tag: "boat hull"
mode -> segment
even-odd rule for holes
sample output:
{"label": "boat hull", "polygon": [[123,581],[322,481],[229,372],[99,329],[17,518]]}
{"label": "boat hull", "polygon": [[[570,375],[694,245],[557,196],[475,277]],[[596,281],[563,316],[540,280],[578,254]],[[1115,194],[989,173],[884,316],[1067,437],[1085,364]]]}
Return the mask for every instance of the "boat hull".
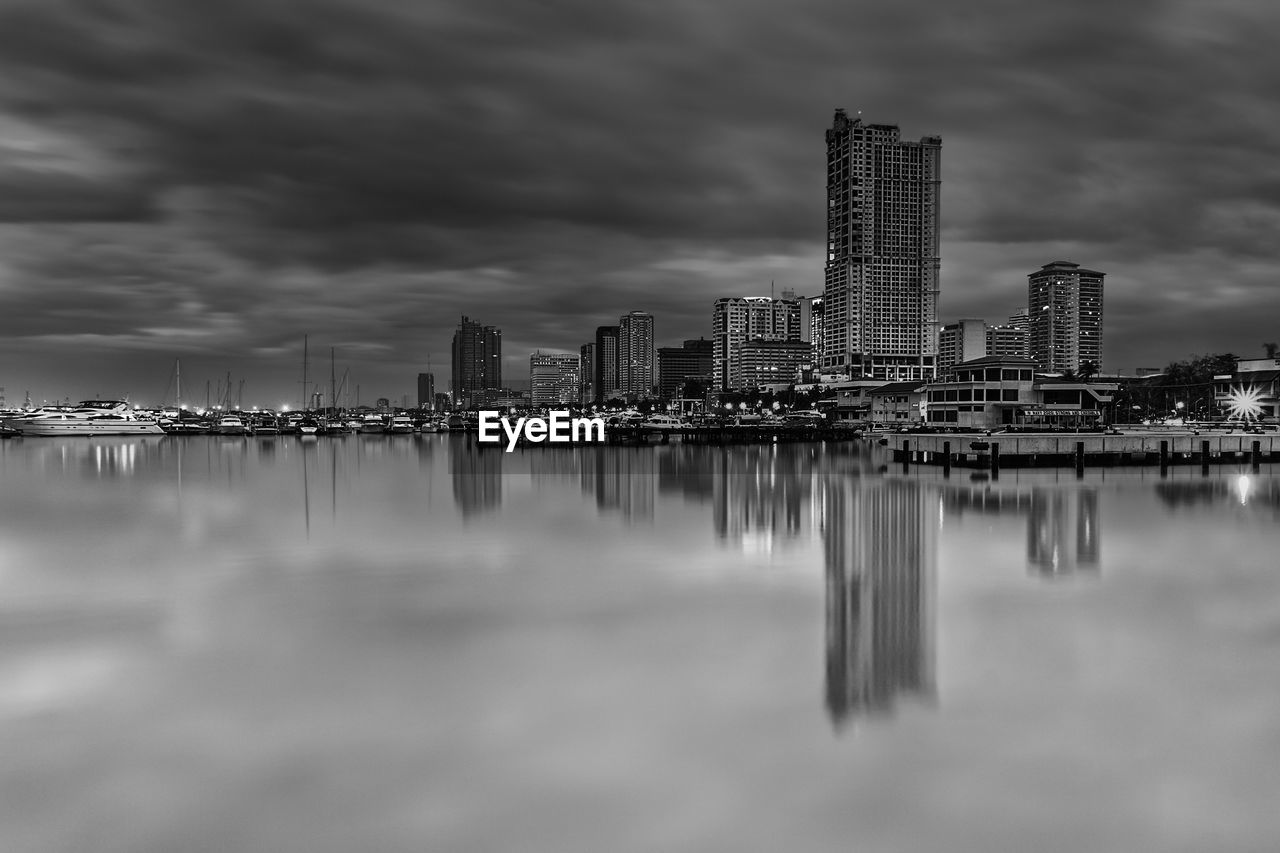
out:
{"label": "boat hull", "polygon": [[24,436],[48,437],[57,436],[131,435],[165,435],[164,431],[158,424],[150,422],[118,422],[114,423],[51,423],[45,424],[25,423],[14,426]]}

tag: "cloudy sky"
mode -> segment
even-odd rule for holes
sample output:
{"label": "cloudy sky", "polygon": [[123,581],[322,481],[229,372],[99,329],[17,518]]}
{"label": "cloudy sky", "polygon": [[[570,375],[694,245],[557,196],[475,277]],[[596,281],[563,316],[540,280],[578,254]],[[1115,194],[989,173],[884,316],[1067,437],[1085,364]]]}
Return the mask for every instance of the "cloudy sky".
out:
{"label": "cloudy sky", "polygon": [[1029,3],[1024,0],[873,3],[824,0],[580,1],[396,0],[163,0],[109,3],[0,1],[0,380],[9,402],[115,394],[158,403],[179,359],[188,400],[231,378],[247,406],[299,399],[304,335],[309,335],[313,374],[329,379],[329,352],[363,400],[414,393],[415,374],[429,366],[447,384],[450,334],[462,313],[503,328],[507,376],[525,379],[531,349],[573,349],[625,310],[654,312],[661,345],[709,333],[711,305],[717,296],[767,294],[771,283],[809,295],[822,290],[825,131],[837,106],[901,128],[905,138],[943,137],[943,318],[1002,318],[1025,301],[1025,274],[1059,258],[1107,271],[1106,368],[1131,370],[1206,351],[1262,355],[1261,342],[1280,340],[1280,217],[1279,4],[1244,0]]}

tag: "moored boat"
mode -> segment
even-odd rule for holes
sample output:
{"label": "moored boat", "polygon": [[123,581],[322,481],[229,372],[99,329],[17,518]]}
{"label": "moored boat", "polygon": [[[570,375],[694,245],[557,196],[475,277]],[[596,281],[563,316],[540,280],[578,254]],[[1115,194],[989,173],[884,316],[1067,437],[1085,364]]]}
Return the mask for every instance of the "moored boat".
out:
{"label": "moored boat", "polygon": [[412,418],[406,415],[397,415],[392,417],[391,421],[385,426],[385,432],[389,434],[412,434],[415,428]]}
{"label": "moored boat", "polygon": [[225,415],[219,419],[213,431],[220,435],[250,435],[252,431],[248,424],[239,416],[235,415]]}
{"label": "moored boat", "polygon": [[124,401],[93,401],[84,402],[69,410],[49,411],[9,422],[10,426],[25,436],[63,436],[122,435],[163,435],[164,431],[155,419],[138,417]]}

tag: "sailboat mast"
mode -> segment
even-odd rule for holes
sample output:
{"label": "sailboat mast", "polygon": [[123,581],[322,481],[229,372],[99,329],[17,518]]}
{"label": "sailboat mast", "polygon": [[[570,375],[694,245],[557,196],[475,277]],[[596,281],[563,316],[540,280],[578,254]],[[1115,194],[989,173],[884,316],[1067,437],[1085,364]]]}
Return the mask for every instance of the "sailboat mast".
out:
{"label": "sailboat mast", "polygon": [[331,373],[330,382],[331,388],[330,405],[336,412],[337,406],[336,387],[335,364],[335,352],[333,347],[331,347]]}
{"label": "sailboat mast", "polygon": [[309,359],[308,347],[309,343],[307,335],[304,335],[304,351],[302,401],[302,408],[305,412],[308,408],[308,357]]}
{"label": "sailboat mast", "polygon": [[177,396],[177,406],[180,410],[182,406],[182,393],[181,384],[180,363],[180,359],[175,359],[176,394]]}

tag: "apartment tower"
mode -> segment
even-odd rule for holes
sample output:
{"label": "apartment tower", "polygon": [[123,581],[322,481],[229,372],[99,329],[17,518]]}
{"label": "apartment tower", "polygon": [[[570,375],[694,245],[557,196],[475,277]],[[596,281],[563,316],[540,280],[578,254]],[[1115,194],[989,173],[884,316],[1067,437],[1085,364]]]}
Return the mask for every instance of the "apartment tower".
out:
{"label": "apartment tower", "polygon": [[842,109],[836,111],[832,127],[826,131],[827,161],[827,250],[824,291],[824,334],[822,366],[825,371],[890,380],[927,379],[935,374],[938,339],[939,248],[940,136],[925,136],[918,142],[902,142],[898,126],[864,123],[860,117],[852,118]]}
{"label": "apartment tower", "polygon": [[1065,261],[1055,261],[1028,275],[1029,356],[1036,361],[1038,370],[1050,372],[1078,371],[1082,363],[1091,361],[1099,373],[1102,368],[1103,289],[1105,273],[1081,268],[1079,264]]}
{"label": "apartment tower", "polygon": [[485,326],[463,315],[452,341],[452,367],[451,390],[456,405],[471,406],[484,396],[483,391],[502,388],[501,363],[501,330],[491,326]]}

